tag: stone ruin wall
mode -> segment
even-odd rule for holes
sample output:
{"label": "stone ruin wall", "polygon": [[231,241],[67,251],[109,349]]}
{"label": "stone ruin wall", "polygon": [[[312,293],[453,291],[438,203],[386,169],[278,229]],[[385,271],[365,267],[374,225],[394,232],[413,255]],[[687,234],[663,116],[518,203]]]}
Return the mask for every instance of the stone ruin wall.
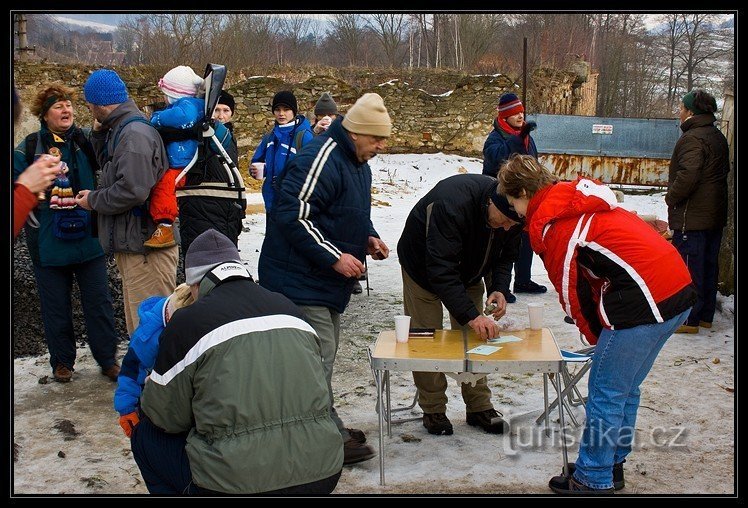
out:
{"label": "stone ruin wall", "polygon": [[[331,69],[293,69],[269,69],[255,68],[228,74],[226,89],[236,98],[235,127],[240,148],[240,167],[245,170],[247,152],[251,152],[273,124],[270,106],[272,97],[278,90],[291,89],[298,99],[300,113],[312,120],[314,104],[322,92],[330,91],[343,115],[362,93],[376,92],[382,95],[393,119],[393,135],[388,142],[387,153],[422,153],[445,152],[480,157],[484,141],[491,129],[498,97],[504,92],[511,91],[522,97],[520,84],[502,74],[474,76],[451,71],[429,69],[407,70]],[[594,91],[590,102],[590,91],[597,79],[589,79],[582,84],[576,73],[549,69],[537,69],[530,78],[527,97],[529,113],[594,115]],[[88,76],[96,67],[80,65],[15,62],[14,67],[14,82],[25,105],[29,103],[34,95],[45,82],[58,81],[81,91],[75,105],[78,126],[91,126],[91,118],[82,96],[82,88]],[[164,100],[155,83],[168,68],[139,66],[115,68],[128,86],[129,92],[141,109],[151,103]],[[13,134],[16,144],[24,136],[38,128],[38,121],[25,110],[22,122]]]}

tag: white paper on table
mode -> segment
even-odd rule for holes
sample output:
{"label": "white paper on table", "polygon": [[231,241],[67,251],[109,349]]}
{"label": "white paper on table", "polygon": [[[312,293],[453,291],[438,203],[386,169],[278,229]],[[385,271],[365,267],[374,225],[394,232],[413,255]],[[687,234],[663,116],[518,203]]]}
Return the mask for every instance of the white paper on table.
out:
{"label": "white paper on table", "polygon": [[472,354],[485,355],[489,355],[501,349],[501,347],[485,345],[481,345],[467,351],[467,353]]}
{"label": "white paper on table", "polygon": [[506,336],[497,337],[488,339],[488,342],[492,344],[498,344],[523,341],[520,337],[509,335],[504,335]]}

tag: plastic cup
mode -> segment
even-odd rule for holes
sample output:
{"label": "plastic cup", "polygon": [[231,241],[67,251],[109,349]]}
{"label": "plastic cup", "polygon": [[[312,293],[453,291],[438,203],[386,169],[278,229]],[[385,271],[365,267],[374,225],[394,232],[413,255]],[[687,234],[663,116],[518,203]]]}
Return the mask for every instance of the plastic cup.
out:
{"label": "plastic cup", "polygon": [[543,317],[544,303],[529,303],[528,306],[529,328],[532,330],[538,330],[542,329],[543,325]]}
{"label": "plastic cup", "polygon": [[264,173],[265,163],[263,162],[256,162],[252,164],[256,169],[256,174],[255,179],[260,180],[264,179]]}
{"label": "plastic cup", "polygon": [[409,334],[411,316],[399,315],[395,317],[395,321],[396,341],[402,343],[407,343]]}

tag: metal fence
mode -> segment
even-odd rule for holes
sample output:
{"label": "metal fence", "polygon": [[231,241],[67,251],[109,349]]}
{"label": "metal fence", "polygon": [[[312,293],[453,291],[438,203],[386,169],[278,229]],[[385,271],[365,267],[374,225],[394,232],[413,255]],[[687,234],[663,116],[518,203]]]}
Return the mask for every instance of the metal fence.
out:
{"label": "metal fence", "polygon": [[538,127],[532,134],[538,148],[540,160],[562,179],[571,180],[582,174],[596,178],[605,183],[667,186],[669,161],[676,143],[681,133],[679,119],[654,119],[612,118],[538,114],[527,118],[537,122]]}

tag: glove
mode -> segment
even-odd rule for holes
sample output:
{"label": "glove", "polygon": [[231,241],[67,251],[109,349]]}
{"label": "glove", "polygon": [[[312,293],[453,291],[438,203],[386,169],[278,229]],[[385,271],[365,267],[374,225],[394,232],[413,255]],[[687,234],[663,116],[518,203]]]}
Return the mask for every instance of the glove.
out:
{"label": "glove", "polygon": [[520,137],[524,139],[525,138],[529,135],[531,131],[536,130],[537,126],[536,122],[532,121],[528,121],[530,122],[527,122],[521,127],[520,132]]}
{"label": "glove", "polygon": [[134,410],[133,412],[120,416],[119,423],[127,437],[130,438],[133,430],[138,425],[139,421],[138,412]]}

